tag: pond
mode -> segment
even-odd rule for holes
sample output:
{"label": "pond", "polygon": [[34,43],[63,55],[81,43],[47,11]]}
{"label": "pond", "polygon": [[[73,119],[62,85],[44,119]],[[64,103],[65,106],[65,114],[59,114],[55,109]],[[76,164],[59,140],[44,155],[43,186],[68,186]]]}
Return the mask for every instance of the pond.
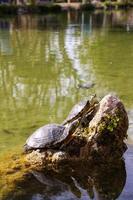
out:
{"label": "pond", "polygon": [[[120,97],[126,107],[130,121],[128,133],[129,137],[127,141],[129,148],[125,156],[125,164],[124,169],[121,163],[122,169],[121,177],[118,173],[118,179],[123,181],[120,188],[116,195],[108,197],[107,193],[104,197],[100,196],[95,187],[93,187],[93,195],[87,192],[86,188],[74,178],[71,180],[74,188],[80,191],[80,196],[76,195],[64,180],[45,178],[43,183],[39,183],[39,181],[30,176],[33,182],[32,186],[39,185],[33,195],[33,190],[29,191],[25,189],[27,183],[19,185],[20,191],[19,196],[14,196],[15,192],[10,196],[4,197],[0,195],[0,199],[31,199],[35,200],[50,199],[113,199],[133,199],[133,190],[132,192],[133,176],[132,170],[133,161],[132,157],[133,153],[132,147],[133,141],[133,91],[132,87],[133,83],[133,45],[132,41],[133,37],[133,10],[125,11],[109,11],[105,12],[97,11],[94,13],[82,12],[66,12],[59,14],[50,14],[41,16],[20,15],[8,18],[8,17],[0,18],[0,114],[1,118],[0,129],[0,153],[1,163],[4,162],[3,156],[11,152],[21,152],[24,143],[27,137],[37,128],[45,124],[54,122],[60,123],[64,120],[72,106],[79,101],[87,98],[92,94],[96,93],[99,99],[108,93],[113,93]],[[55,185],[57,180],[58,189],[52,185]],[[102,184],[102,179],[99,179],[99,185]],[[50,180],[49,188],[45,187]],[[27,192],[23,197],[24,190]],[[101,177],[105,177],[102,173]]]}

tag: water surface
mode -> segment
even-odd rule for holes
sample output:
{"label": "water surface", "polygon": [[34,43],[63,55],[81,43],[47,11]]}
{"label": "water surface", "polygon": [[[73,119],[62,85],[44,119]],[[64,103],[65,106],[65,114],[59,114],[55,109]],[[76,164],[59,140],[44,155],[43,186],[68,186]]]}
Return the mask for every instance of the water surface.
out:
{"label": "water surface", "polygon": [[[26,138],[37,128],[45,124],[54,122],[61,123],[67,115],[72,106],[79,101],[87,98],[91,94],[96,93],[99,99],[110,92],[120,97],[126,107],[130,119],[129,136],[128,143],[132,144],[133,136],[132,127],[133,129],[133,91],[132,87],[133,83],[133,45],[132,41],[133,37],[133,10],[127,11],[119,11],[87,13],[70,12],[56,15],[52,14],[41,16],[31,16],[27,15],[8,18],[0,18],[0,114],[1,118],[0,129],[0,156],[13,151],[21,151]],[[126,184],[131,188],[133,177],[130,168],[133,163],[130,156],[132,151],[130,149],[130,154],[128,154],[126,162],[130,160],[129,164],[129,168],[127,166],[127,174]],[[133,194],[131,190],[124,189],[124,198],[120,195],[118,199],[133,199]],[[93,85],[90,89],[81,88],[78,86],[86,84]],[[36,196],[31,199],[39,200],[44,198]],[[71,197],[70,200],[77,197]],[[101,197],[94,197],[97,199]]]}

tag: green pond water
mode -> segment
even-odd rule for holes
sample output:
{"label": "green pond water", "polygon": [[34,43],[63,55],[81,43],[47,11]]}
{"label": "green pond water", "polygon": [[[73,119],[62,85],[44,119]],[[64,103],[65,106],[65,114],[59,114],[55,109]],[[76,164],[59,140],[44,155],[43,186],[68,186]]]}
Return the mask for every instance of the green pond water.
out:
{"label": "green pond water", "polygon": [[[89,95],[96,93],[99,99],[106,94],[113,93],[120,97],[126,107],[130,121],[128,143],[132,144],[133,138],[133,54],[133,10],[128,11],[117,11],[88,13],[68,12],[56,15],[52,14],[41,16],[36,16],[22,15],[8,18],[8,17],[0,18],[0,156],[12,151],[22,151],[22,147],[27,137],[35,130],[39,127],[47,123],[61,123],[65,118],[74,104],[83,99],[87,99]],[[70,195],[68,198],[58,197],[46,198],[41,196],[27,197],[21,199],[31,199],[35,200],[50,199],[78,199]],[[127,190],[119,199],[133,199],[133,195],[130,189],[130,198],[127,194]],[[78,86],[88,84],[92,86],[89,90]],[[127,181],[129,188],[131,188],[131,181]],[[81,199],[90,199],[87,195]],[[130,160],[131,155],[126,159],[132,163]],[[99,197],[94,197],[97,199],[103,199]],[[19,196],[19,200],[22,198]]]}

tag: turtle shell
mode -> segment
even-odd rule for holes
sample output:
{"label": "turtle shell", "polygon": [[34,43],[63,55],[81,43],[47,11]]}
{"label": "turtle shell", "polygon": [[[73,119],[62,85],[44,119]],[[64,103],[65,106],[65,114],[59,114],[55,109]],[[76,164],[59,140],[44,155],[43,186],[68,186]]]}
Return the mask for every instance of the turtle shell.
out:
{"label": "turtle shell", "polygon": [[87,99],[86,101],[81,101],[75,105],[73,107],[67,117],[63,122],[63,124],[66,124],[68,120],[70,120],[74,118],[74,117],[78,115],[78,113],[80,113],[83,109],[87,103]]}
{"label": "turtle shell", "polygon": [[69,130],[64,126],[56,124],[50,124],[43,126],[38,129],[27,139],[25,147],[25,150],[36,149],[46,148],[53,147],[57,144],[61,142],[68,136],[69,132]]}
{"label": "turtle shell", "polygon": [[83,117],[82,116],[88,109],[92,107],[93,109],[94,104],[98,103],[98,101],[96,97],[96,95],[92,95],[89,99],[90,100],[82,101],[80,102],[73,107],[68,116],[63,122],[62,125],[66,125],[66,124],[71,122],[79,118],[79,117]]}

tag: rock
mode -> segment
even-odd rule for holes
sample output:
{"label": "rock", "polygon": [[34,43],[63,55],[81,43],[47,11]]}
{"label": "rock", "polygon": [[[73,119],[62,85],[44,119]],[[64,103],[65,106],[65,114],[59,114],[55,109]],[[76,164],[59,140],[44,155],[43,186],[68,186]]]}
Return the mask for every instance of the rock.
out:
{"label": "rock", "polygon": [[122,139],[126,138],[127,137],[128,121],[127,113],[126,112],[124,106],[120,100],[116,97],[111,95],[107,95],[101,100],[99,104],[99,108],[96,114],[89,124],[89,132],[90,136],[89,139],[93,138],[94,136],[98,140],[105,132],[122,137]]}
{"label": "rock", "polygon": [[123,139],[127,138],[128,120],[127,114],[124,107],[123,103],[116,97],[109,94],[102,99],[99,104],[99,108],[92,120],[90,122],[88,127],[85,131],[84,129],[86,135],[88,135],[87,141],[87,145],[81,149],[83,150],[89,154],[85,156],[87,157],[91,157],[95,159],[95,158],[99,157],[100,159],[109,160],[119,158],[121,158],[126,149],[126,146]]}
{"label": "rock", "polygon": [[70,159],[70,157],[68,153],[62,151],[50,150],[41,151],[37,150],[36,150],[32,151],[33,152],[27,154],[26,157],[26,161],[32,165],[33,167],[37,168],[42,167],[46,167],[52,164],[56,164]]}
{"label": "rock", "polygon": [[52,164],[54,162],[58,162],[63,161],[69,159],[69,155],[65,152],[59,151],[55,153],[54,153],[52,157]]}
{"label": "rock", "polygon": [[39,150],[34,150],[36,151],[33,151],[30,153],[26,155],[26,160],[33,166],[37,166],[37,167],[45,165],[44,164],[44,159],[46,162],[46,153],[43,152],[42,154]]}
{"label": "rock", "polygon": [[124,141],[127,136],[128,122],[128,118],[123,103],[116,97],[110,94],[104,97],[99,103],[97,111],[92,119],[89,123],[87,127],[80,127],[76,131],[74,135],[72,140],[60,150],[61,149],[47,150],[43,151],[45,152],[40,152],[37,150],[27,155],[27,160],[31,163],[36,165],[37,164],[44,166],[49,163],[53,164],[54,163],[61,163],[61,161],[70,161],[91,160],[95,162],[110,162],[121,159],[121,158],[126,150],[126,145]]}

